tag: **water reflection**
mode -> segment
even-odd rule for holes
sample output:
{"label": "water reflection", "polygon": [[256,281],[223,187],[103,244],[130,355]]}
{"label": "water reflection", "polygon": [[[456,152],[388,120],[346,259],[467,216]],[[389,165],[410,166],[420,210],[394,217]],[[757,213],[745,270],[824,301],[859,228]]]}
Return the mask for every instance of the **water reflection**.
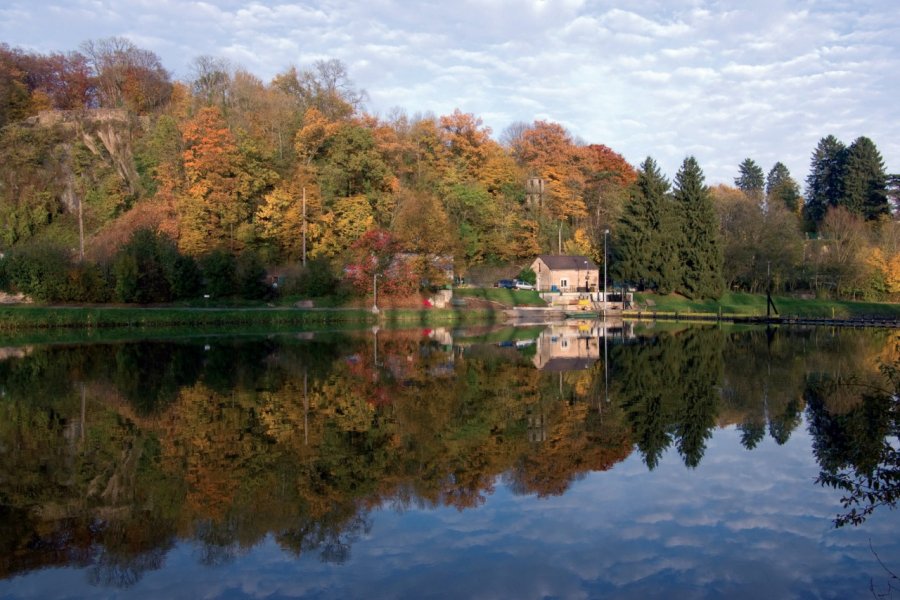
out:
{"label": "water reflection", "polygon": [[50,565],[83,565],[96,585],[128,587],[159,566],[179,540],[191,540],[204,566],[227,565],[269,537],[292,556],[313,555],[331,564],[349,561],[355,542],[372,530],[372,510],[480,506],[500,482],[516,495],[558,496],[588,473],[607,471],[636,451],[651,471],[670,449],[692,470],[700,465],[715,428],[736,425],[744,448],[754,450],[767,436],[784,445],[807,416],[823,484],[847,492],[840,522],[860,523],[876,506],[895,504],[898,484],[896,371],[880,367],[896,364],[894,333],[844,330],[736,330],[705,327],[650,331],[594,322],[575,322],[560,326],[456,332],[445,330],[388,331],[378,329],[356,333],[27,347],[4,350],[0,373],[0,578]]}

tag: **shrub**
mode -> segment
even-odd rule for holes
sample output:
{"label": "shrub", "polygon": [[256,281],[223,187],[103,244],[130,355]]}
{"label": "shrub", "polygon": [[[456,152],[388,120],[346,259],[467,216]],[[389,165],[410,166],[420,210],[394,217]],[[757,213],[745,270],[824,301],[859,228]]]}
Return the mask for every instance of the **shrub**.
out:
{"label": "shrub", "polygon": [[300,273],[296,288],[297,292],[303,296],[312,297],[321,297],[333,295],[337,292],[339,280],[334,274],[328,259],[318,258],[309,261],[304,269]]}
{"label": "shrub", "polygon": [[532,285],[536,285],[537,281],[537,277],[535,272],[528,266],[520,271],[517,277],[518,280],[528,283]]}
{"label": "shrub", "polygon": [[204,288],[209,295],[216,298],[233,297],[236,293],[236,260],[231,254],[223,250],[215,250],[201,258],[200,265],[203,274]]}
{"label": "shrub", "polygon": [[260,299],[265,297],[269,293],[269,289],[264,280],[266,273],[265,269],[258,254],[250,249],[240,254],[236,261],[235,274],[235,281],[238,292],[241,297],[248,299]]}
{"label": "shrub", "polygon": [[50,244],[32,244],[10,251],[3,260],[3,280],[9,291],[23,293],[36,300],[53,302],[67,300],[69,271],[71,266],[71,261],[67,252],[60,247]]}

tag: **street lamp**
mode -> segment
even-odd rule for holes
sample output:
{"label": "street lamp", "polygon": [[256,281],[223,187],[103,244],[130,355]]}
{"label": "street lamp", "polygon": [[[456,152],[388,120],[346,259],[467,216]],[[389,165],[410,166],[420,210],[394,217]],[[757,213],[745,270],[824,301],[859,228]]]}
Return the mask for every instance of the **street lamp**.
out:
{"label": "street lamp", "polygon": [[604,265],[603,306],[604,317],[606,313],[607,299],[607,242],[609,233],[610,233],[609,229],[604,229]]}
{"label": "street lamp", "polygon": [[373,301],[372,314],[378,314],[379,310],[377,304],[377,277],[380,275],[376,272],[373,276],[373,290],[374,294]]}
{"label": "street lamp", "polygon": [[585,286],[584,291],[588,294],[588,298],[590,298],[589,279],[588,261],[586,260],[585,259],[584,264],[586,273],[585,274]]}

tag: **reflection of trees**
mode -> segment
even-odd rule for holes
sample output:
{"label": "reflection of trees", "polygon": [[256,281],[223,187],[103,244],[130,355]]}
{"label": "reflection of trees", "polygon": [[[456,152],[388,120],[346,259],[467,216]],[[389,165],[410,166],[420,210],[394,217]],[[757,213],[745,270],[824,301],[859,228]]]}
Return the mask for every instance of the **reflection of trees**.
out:
{"label": "reflection of trees", "polygon": [[720,330],[712,328],[693,328],[676,334],[664,334],[617,348],[611,361],[614,366],[613,378],[615,382],[633,432],[633,436],[648,468],[655,468],[666,449],[674,442],[686,465],[692,467],[698,465],[704,453],[706,441],[712,433],[719,404],[718,389],[721,380],[723,335]]}
{"label": "reflection of trees", "polygon": [[[897,365],[884,368],[891,389],[879,389],[853,381],[824,378],[812,378],[807,385],[806,396],[808,404],[809,429],[813,439],[813,451],[822,469],[816,482],[840,490],[845,494],[840,500],[846,512],[835,517],[835,525],[860,524],[879,506],[895,507],[900,496],[900,372]],[[846,398],[841,398],[849,391],[857,397],[856,405],[847,408]]]}
{"label": "reflection of trees", "polygon": [[854,374],[874,374],[886,347],[892,346],[884,333],[850,329],[796,328],[758,329],[730,334],[724,348],[724,377],[722,387],[722,414],[729,422],[738,422],[743,446],[752,450],[764,439],[766,431],[778,445],[785,444],[801,422],[805,405],[804,382],[808,373],[825,373],[838,377]]}
{"label": "reflection of trees", "polygon": [[[740,423],[742,444],[753,448],[767,433],[783,441],[798,424],[804,406],[803,383],[807,372],[840,374],[862,369],[882,348],[871,337],[784,332],[770,338],[754,331],[736,333],[714,328],[692,328],[611,345],[610,364],[562,374],[538,371],[518,352],[488,344],[450,350],[413,332],[379,332],[377,359],[370,332],[316,340],[289,338],[160,342],[145,345],[118,343],[81,347],[38,347],[29,355],[0,362],[0,448],[17,448],[0,461],[0,545],[2,576],[44,564],[91,564],[91,579],[99,585],[128,585],[158,565],[177,538],[193,539],[202,564],[224,564],[270,535],[289,552],[337,562],[347,560],[353,542],[371,527],[370,512],[381,506],[452,506],[462,509],[481,504],[501,479],[517,494],[560,495],[587,472],[609,469],[637,447],[649,468],[654,468],[667,448],[675,447],[688,467],[699,464],[714,425]],[[854,400],[830,392],[825,402],[831,414],[848,415]],[[609,367],[612,392],[607,403],[604,373]],[[87,402],[82,403],[80,383],[85,382]],[[40,555],[31,541],[42,540]]]}
{"label": "reflection of trees", "polygon": [[296,555],[317,551],[324,562],[343,563],[349,559],[351,546],[362,536],[370,532],[372,523],[365,511],[357,512],[353,510],[337,519],[327,517],[318,519],[303,518],[298,520],[289,527],[280,532],[277,537],[279,544]]}

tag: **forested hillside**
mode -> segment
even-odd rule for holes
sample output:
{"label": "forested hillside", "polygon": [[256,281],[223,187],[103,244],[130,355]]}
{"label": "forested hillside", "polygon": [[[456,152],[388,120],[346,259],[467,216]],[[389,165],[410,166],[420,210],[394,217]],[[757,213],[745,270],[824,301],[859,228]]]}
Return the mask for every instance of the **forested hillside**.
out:
{"label": "forested hillside", "polygon": [[[848,146],[828,135],[813,152],[805,201],[797,182],[780,162],[766,176],[751,158],[736,166],[735,186],[707,187],[700,163],[688,156],[671,184],[649,157],[637,171],[606,144],[585,142],[554,122],[517,123],[496,135],[475,115],[456,111],[448,115],[369,114],[365,109],[365,92],[355,88],[343,63],[333,60],[287,67],[267,83],[220,58],[197,57],[188,80],[175,82],[156,56],[121,37],[85,43],[76,51],[41,56],[0,44],[0,252],[0,287],[48,300],[151,302],[193,297],[201,293],[257,297],[266,293],[262,273],[288,274],[289,290],[310,296],[333,293],[350,272],[356,293],[366,293],[375,273],[385,274],[386,292],[404,293],[436,278],[431,257],[452,255],[458,276],[479,265],[525,265],[539,252],[583,253],[601,264],[608,244],[611,276],[662,291],[715,298],[724,289],[761,290],[769,280],[781,289],[870,298],[889,298],[900,291],[900,238],[891,211],[898,181],[887,174],[874,142],[862,136]],[[393,258],[402,252],[419,258],[400,270]]]}

